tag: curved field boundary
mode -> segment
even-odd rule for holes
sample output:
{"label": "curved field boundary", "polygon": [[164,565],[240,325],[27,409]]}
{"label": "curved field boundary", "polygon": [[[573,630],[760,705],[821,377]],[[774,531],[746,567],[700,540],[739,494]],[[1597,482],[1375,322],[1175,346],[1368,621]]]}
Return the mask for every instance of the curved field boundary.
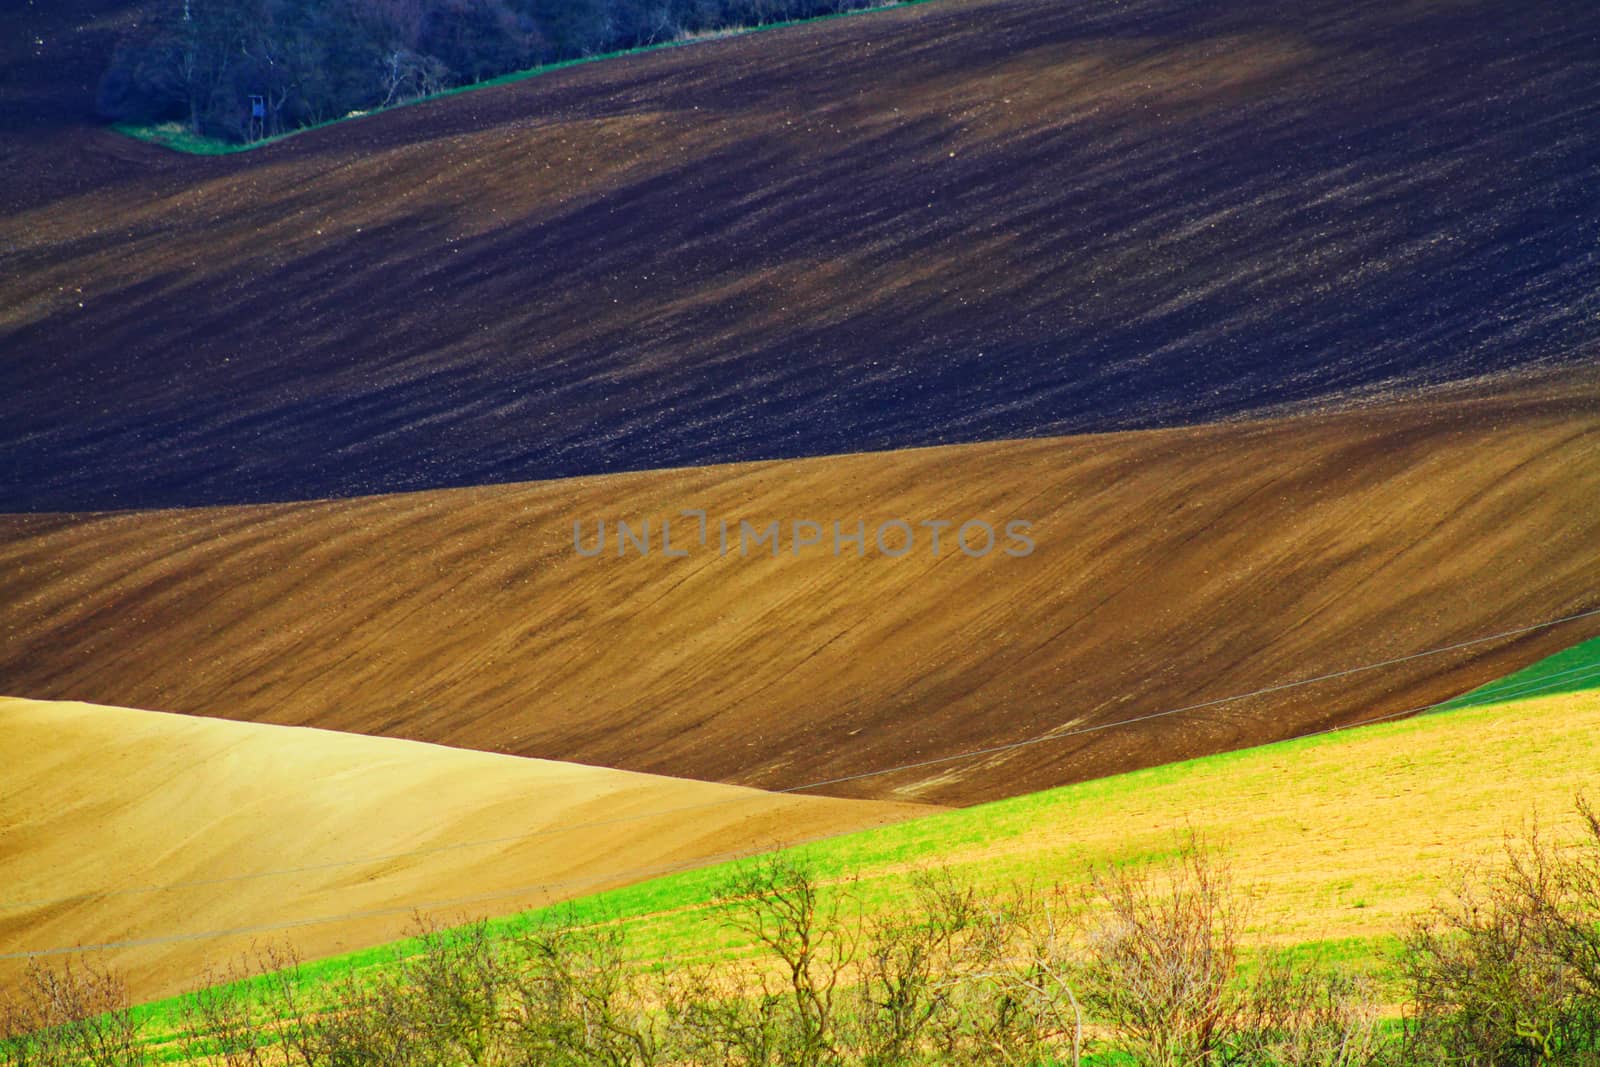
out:
{"label": "curved field boundary", "polygon": [[[1156,858],[1167,854],[1192,831],[1223,852],[1252,903],[1247,939],[1252,946],[1302,946],[1382,971],[1386,947],[1406,917],[1438,898],[1465,865],[1493,859],[1506,833],[1518,833],[1536,816],[1545,833],[1559,839],[1580,829],[1569,816],[1575,793],[1595,786],[1590,739],[1600,723],[1600,677],[1591,669],[1583,687],[1564,691],[1545,680],[1505,703],[1493,699],[1406,721],[1386,723],[1153,768],[797,846],[785,852],[834,887],[847,886],[868,911],[903,905],[912,873],[939,864],[998,893],[1015,884],[1072,883],[1095,865]],[[642,958],[716,959],[741,949],[706,919],[706,909],[734,865],[721,864],[659,877],[541,910],[491,921],[504,934],[553,918],[580,923],[627,923]],[[405,941],[309,963],[302,972],[308,984],[327,981],[350,969],[384,964],[411,951]],[[174,1007],[157,1003],[148,1009],[159,1017]]]}
{"label": "curved field boundary", "polygon": [[[6,848],[0,855],[0,985],[15,977],[41,951],[85,946],[126,975],[141,998],[174,992],[199,979],[208,963],[224,967],[263,935],[290,931],[303,953],[321,955],[391,940],[408,929],[415,914],[457,918],[471,901],[494,901],[501,910],[542,904],[641,877],[636,868],[677,869],[924,813],[925,807],[777,796],[723,786],[382,739],[88,705],[0,698],[0,765],[4,766]],[[466,849],[455,845],[515,830],[521,835]],[[265,868],[278,870],[269,878],[218,877]],[[227,936],[190,937],[222,928]]]}
{"label": "curved field boundary", "polygon": [[[1600,515],[1570,502],[1600,498],[1600,435],[1593,382],[1583,375],[1471,399],[1433,399],[1269,423],[896,452],[279,506],[0,519],[0,562],[12,593],[0,606],[0,690],[390,736],[778,789],[1062,733],[1061,741],[837,785],[849,795],[968,803],[1271,740],[1446,699],[1596,632],[1593,620],[1115,730],[1083,729],[1398,657],[1594,608],[1593,560]],[[791,522],[988,521],[997,531],[1016,518],[1032,521],[1032,554],[968,556],[950,544],[935,558],[925,528],[915,551],[897,557],[815,545],[793,553]],[[718,553],[717,522],[783,527],[782,550]],[[654,552],[617,554],[616,522],[653,523]],[[590,547],[599,520],[613,524],[606,554],[588,559],[573,548],[575,523]],[[701,545],[687,509],[705,511],[712,527]],[[664,553],[661,522],[674,524],[679,556]]]}

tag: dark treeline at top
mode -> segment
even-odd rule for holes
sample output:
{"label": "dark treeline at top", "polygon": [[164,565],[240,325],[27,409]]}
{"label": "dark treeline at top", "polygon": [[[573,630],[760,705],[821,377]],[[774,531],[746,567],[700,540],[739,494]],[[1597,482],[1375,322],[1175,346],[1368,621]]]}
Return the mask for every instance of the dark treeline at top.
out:
{"label": "dark treeline at top", "polygon": [[871,6],[872,0],[163,0],[157,10],[118,50],[100,86],[99,109],[105,118],[143,123],[182,121],[195,133],[241,142],[252,135],[252,96],[259,96],[266,112],[256,129],[270,135],[541,64],[669,41],[687,34],[808,17]]}

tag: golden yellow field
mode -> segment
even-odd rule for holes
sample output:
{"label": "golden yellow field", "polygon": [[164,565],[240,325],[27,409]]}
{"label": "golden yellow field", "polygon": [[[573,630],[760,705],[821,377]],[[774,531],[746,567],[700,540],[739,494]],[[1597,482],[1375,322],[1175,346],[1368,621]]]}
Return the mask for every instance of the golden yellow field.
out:
{"label": "golden yellow field", "polygon": [[[1536,824],[1552,840],[1571,841],[1582,831],[1573,806],[1580,792],[1600,802],[1600,767],[1593,740],[1600,731],[1600,690],[1590,676],[1583,691],[1543,693],[1154,768],[926,817],[801,847],[792,853],[826,878],[840,880],[872,910],[903,907],[912,873],[941,865],[1001,896],[1014,886],[1076,885],[1095,865],[1170,856],[1191,833],[1221,854],[1249,903],[1248,944],[1277,946],[1346,941],[1342,953],[1368,959],[1416,913],[1440,901],[1470,868],[1496,862],[1508,836],[1521,836]],[[724,874],[700,869],[584,901],[582,915],[629,922],[644,945],[677,955],[727,950],[704,908]]]}
{"label": "golden yellow field", "polygon": [[570,764],[448,749],[420,743],[89,705],[0,698],[0,766],[4,766],[4,844],[0,857],[0,958],[0,987],[26,966],[16,953],[75,946],[115,945],[90,955],[125,975],[138,998],[161,996],[192,987],[210,963],[223,968],[256,943],[289,941],[310,957],[361,948],[401,936],[416,912],[443,920],[522,909],[720,858],[909,817],[928,809],[889,803],[789,796]]}

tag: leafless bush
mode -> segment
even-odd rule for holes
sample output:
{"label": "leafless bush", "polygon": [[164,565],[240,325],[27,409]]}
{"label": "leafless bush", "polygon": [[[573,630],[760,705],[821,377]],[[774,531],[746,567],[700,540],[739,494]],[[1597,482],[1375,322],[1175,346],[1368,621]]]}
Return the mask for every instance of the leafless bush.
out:
{"label": "leafless bush", "polygon": [[302,981],[300,957],[289,943],[261,945],[255,952],[254,962],[262,997],[266,1005],[267,1026],[286,1067],[317,1067],[322,1058],[322,1045],[318,1029],[322,1013],[305,988]]}
{"label": "leafless bush", "polygon": [[734,972],[711,970],[678,976],[670,995],[673,1045],[687,1063],[715,1062],[746,1067],[768,1064],[843,1064],[877,1067],[930,1063],[986,1065],[1045,1063],[1075,1056],[1082,1039],[1081,1016],[1066,978],[1065,945],[1043,896],[1020,891],[993,898],[941,870],[916,877],[905,907],[863,921],[847,885],[827,893],[809,871],[788,864],[754,864],[724,890],[721,900],[727,922],[766,951]]}
{"label": "leafless bush", "polygon": [[86,960],[75,964],[70,960],[57,969],[35,962],[29,967],[19,988],[0,1001],[0,1063],[8,1067],[141,1067],[148,1062],[141,1026],[134,1019],[126,986],[118,977]]}
{"label": "leafless bush", "polygon": [[689,967],[667,976],[662,993],[672,1050],[671,1063],[718,1065],[722,1067],[770,1067],[784,1062],[784,1051],[793,1043],[785,1040],[785,1000],[766,991],[756,996],[746,972],[708,966]]}
{"label": "leafless bush", "polygon": [[[838,1003],[841,980],[853,964],[859,945],[859,924],[846,920],[845,910],[854,903],[847,891],[827,891],[810,869],[780,857],[758,861],[741,869],[722,887],[717,904],[726,924],[747,937],[776,965],[777,979],[764,960],[747,969],[748,992],[756,1001],[753,1018],[764,1027],[763,1043],[788,1067],[817,1067],[840,1060]],[[753,1047],[750,1034],[730,1035],[737,1045]]]}
{"label": "leafless bush", "polygon": [[1267,961],[1245,993],[1237,1027],[1223,1042],[1222,1061],[1252,1067],[1363,1067],[1383,1061],[1388,1050],[1380,1025],[1378,995],[1369,979],[1323,967],[1297,963],[1285,954]]}
{"label": "leafless bush", "polygon": [[333,998],[335,1006],[306,1031],[300,1044],[310,1065],[333,1067],[437,1067],[441,1065],[487,1067],[512,1063],[507,1020],[514,991],[514,973],[506,945],[491,935],[484,921],[449,930],[419,919],[418,951],[391,967],[369,973],[350,973],[340,983]]}
{"label": "leafless bush", "polygon": [[954,1001],[948,979],[956,957],[983,917],[976,894],[946,874],[925,876],[917,886],[919,909],[878,918],[869,926],[855,1005],[861,1061],[871,1067],[885,1067],[913,1063],[940,1026]]}
{"label": "leafless bush", "polygon": [[[691,967],[642,968],[629,949],[626,923],[551,922],[517,938],[499,938],[482,922],[451,929],[421,923],[415,953],[308,993],[292,951],[269,947],[192,996],[179,1051],[212,1067],[677,1067],[977,1067],[1079,1063],[1087,1045],[1114,1060],[1161,1067],[1371,1067],[1384,1059],[1374,990],[1364,981],[1285,957],[1267,960],[1249,982],[1240,977],[1238,941],[1245,916],[1225,861],[1191,840],[1170,861],[1094,871],[1088,890],[1057,888],[985,893],[945,870],[917,876],[902,906],[865,918],[853,885],[825,885],[809,870],[778,857],[744,866],[722,888],[708,913],[757,950],[746,959]],[[1594,856],[1561,857],[1536,841],[1489,890],[1493,907],[1444,909],[1409,945],[1420,1005],[1411,1047],[1441,1063],[1555,1063],[1577,1045],[1568,1031],[1539,1030],[1543,1059],[1505,1059],[1500,1045],[1478,1058],[1445,1055],[1482,1047],[1476,1020],[1512,1004],[1518,1027],[1546,1017],[1516,1005],[1542,1005],[1559,977],[1563,1011],[1596,989],[1595,890],[1600,884]],[[128,1067],[145,1062],[123,991],[100,972],[34,970],[27,1001],[5,1011],[5,1067],[81,1064]],[[1516,967],[1494,967],[1510,943],[1523,954]]]}
{"label": "leafless bush", "polygon": [[581,927],[555,924],[537,930],[521,938],[524,963],[514,981],[516,1001],[510,1040],[524,1061],[561,1067],[649,1067],[669,1061],[663,1042],[664,1020],[648,987],[627,956],[625,929],[614,925]]}
{"label": "leafless bush", "polygon": [[1405,936],[1402,956],[1411,1007],[1407,1023],[1407,1056],[1413,1062],[1499,1065],[1600,1064],[1600,818],[1581,797],[1577,807],[1588,835],[1580,846],[1559,849],[1535,825],[1519,840],[1508,840],[1502,864],[1485,874],[1464,881],[1452,898],[1415,922]]}
{"label": "leafless bush", "polygon": [[274,1032],[274,1021],[263,996],[248,984],[253,972],[249,959],[245,957],[224,971],[207,969],[195,990],[184,1003],[181,1013],[182,1028],[177,1042],[186,1061],[227,1067],[275,1067],[281,1061]]}
{"label": "leafless bush", "polygon": [[934,983],[938,995],[928,1027],[934,1039],[930,1050],[937,1061],[955,1064],[1028,1064],[1040,1062],[1077,1062],[1082,1044],[1082,1015],[1074,988],[1075,974],[1068,934],[1059,921],[1061,893],[1042,893],[1021,887],[999,895],[982,895],[943,873],[922,882],[920,895],[939,951]]}
{"label": "leafless bush", "polygon": [[1086,956],[1082,970],[1083,996],[1092,1011],[1127,1051],[1148,1067],[1182,1067],[1213,1062],[1225,1035],[1236,1027],[1243,1002],[1237,985],[1238,939],[1245,916],[1232,887],[1228,869],[1201,845],[1190,841],[1171,864],[1114,866],[1094,873],[1085,930]]}
{"label": "leafless bush", "polygon": [[1086,1006],[1107,1035],[1103,1043],[1149,1067],[1367,1067],[1383,1062],[1388,1050],[1379,1025],[1377,995],[1367,980],[1287,955],[1265,960],[1252,982],[1241,980],[1239,940],[1247,914],[1225,858],[1191,837],[1169,862],[1108,868],[1095,874],[1083,920],[1082,955],[1075,972]]}
{"label": "leafless bush", "polygon": [[352,972],[338,981],[332,996],[338,1007],[319,1020],[314,1035],[314,1062],[320,1067],[427,1067],[429,1062],[407,991],[390,975],[364,977]]}
{"label": "leafless bush", "polygon": [[511,967],[506,945],[492,936],[485,921],[479,921],[452,930],[423,923],[420,951],[401,966],[397,985],[412,1014],[412,1032],[435,1062],[486,1067],[502,1059],[498,1047],[511,987]]}

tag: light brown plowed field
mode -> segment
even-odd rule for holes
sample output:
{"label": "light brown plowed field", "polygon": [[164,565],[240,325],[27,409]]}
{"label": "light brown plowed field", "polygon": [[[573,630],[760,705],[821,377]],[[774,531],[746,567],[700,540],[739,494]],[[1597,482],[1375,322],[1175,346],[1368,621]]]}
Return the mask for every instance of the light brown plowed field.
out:
{"label": "light brown plowed field", "polygon": [[[1,519],[0,690],[314,726],[767,787],[796,785],[1153,712],[1433,648],[1600,605],[1593,560],[1600,533],[1600,387],[1593,371],[1467,398],[1427,399],[1275,422],[762,463],[291,505]],[[1448,697],[1600,631],[1591,620],[1270,695],[996,755],[833,787],[844,794],[964,803],[1261,742]],[[591,545],[597,520],[673,517],[690,507],[730,521],[1033,520],[1032,556],[968,558],[949,546],[933,560],[926,537],[903,559],[808,549],[801,555],[721,557],[680,517],[673,536],[688,558],[646,557],[579,559],[571,542],[575,519]]]}
{"label": "light brown plowed field", "polygon": [[[394,940],[412,925],[411,907],[445,920],[518,910],[698,863],[925,813],[927,807],[790,796],[399,741],[78,704],[0,698],[0,812],[0,987],[27,966],[16,954],[71,946],[134,942],[96,955],[127,977],[139,999],[172,993],[199,978],[208,962],[222,964],[258,944],[289,940],[307,957]],[[236,930],[231,936],[195,940],[193,934]]]}

